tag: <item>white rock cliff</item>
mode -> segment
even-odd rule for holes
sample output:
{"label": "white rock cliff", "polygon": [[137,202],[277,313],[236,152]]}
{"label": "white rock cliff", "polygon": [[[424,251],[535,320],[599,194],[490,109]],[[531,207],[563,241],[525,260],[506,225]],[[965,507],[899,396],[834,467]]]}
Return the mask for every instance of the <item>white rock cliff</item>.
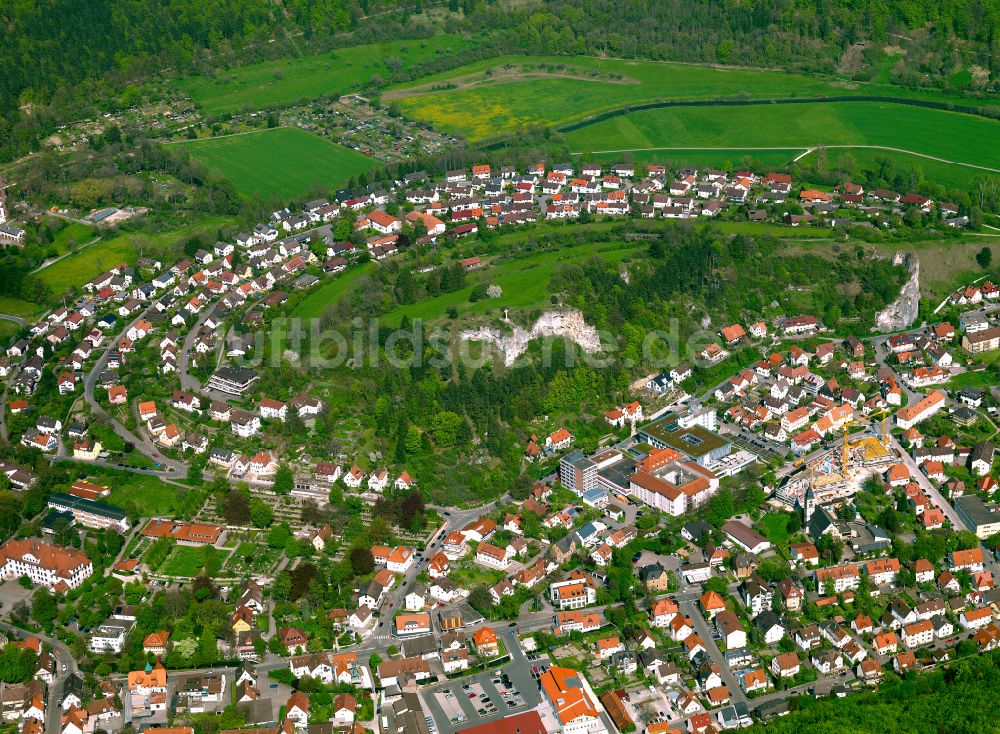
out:
{"label": "white rock cliff", "polygon": [[486,342],[495,346],[503,355],[504,364],[508,366],[514,363],[527,349],[530,342],[535,339],[549,337],[564,337],[578,345],[585,353],[592,354],[600,351],[601,345],[597,330],[593,326],[586,323],[582,311],[574,310],[552,311],[543,313],[529,330],[515,325],[509,333],[504,333],[497,328],[483,326],[477,329],[465,330],[460,335],[461,340]]}

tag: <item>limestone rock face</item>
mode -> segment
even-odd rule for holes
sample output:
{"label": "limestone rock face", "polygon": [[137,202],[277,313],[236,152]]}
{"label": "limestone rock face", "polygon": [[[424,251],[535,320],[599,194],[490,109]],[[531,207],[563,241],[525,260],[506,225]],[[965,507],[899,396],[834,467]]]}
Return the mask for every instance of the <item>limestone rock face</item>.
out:
{"label": "limestone rock face", "polygon": [[885,333],[907,329],[917,318],[919,311],[919,261],[916,257],[908,258],[901,253],[897,253],[893,262],[898,265],[906,263],[910,271],[910,277],[902,288],[899,297],[876,315],[875,324],[875,330],[881,333]]}
{"label": "limestone rock face", "polygon": [[460,339],[468,341],[480,341],[492,344],[502,353],[505,366],[511,365],[526,351],[530,342],[535,339],[549,337],[564,337],[578,345],[585,353],[592,354],[600,351],[601,345],[597,330],[591,325],[587,324],[582,313],[575,309],[544,312],[529,330],[516,325],[508,334],[496,328],[483,326],[477,329],[465,330],[460,335]]}

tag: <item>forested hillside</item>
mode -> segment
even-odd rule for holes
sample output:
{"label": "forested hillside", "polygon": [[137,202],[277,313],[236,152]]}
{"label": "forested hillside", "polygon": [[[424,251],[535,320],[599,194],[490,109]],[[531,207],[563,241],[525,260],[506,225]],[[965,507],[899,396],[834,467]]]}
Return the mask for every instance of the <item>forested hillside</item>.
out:
{"label": "forested hillside", "polygon": [[[350,29],[354,19],[366,12],[368,0],[285,0],[277,4],[271,0],[86,0],[0,0],[0,148],[23,148],[45,120],[44,104],[61,97],[86,105],[88,89],[96,89],[95,81],[106,77],[122,91],[130,80],[139,80],[166,69],[187,71],[198,55],[207,48],[225,50],[268,39],[279,29],[329,35]],[[26,117],[18,114],[19,104],[38,113],[41,118],[28,125]]]}
{"label": "forested hillside", "polygon": [[[718,2],[714,0],[621,0],[552,0],[542,10],[518,5],[513,18],[499,5],[480,5],[483,27],[518,28],[509,41],[532,53],[582,53],[634,58],[665,59],[756,66],[831,73],[838,71],[863,79],[873,77],[888,51],[901,58],[891,73],[894,81],[914,85],[967,87],[987,84],[982,76],[977,81],[964,74],[953,78],[956,69],[965,65],[980,65],[996,74],[1000,68],[1000,3],[996,0],[900,0],[840,2],[829,0],[758,0],[754,2]],[[857,54],[845,56],[845,51],[858,42]]]}
{"label": "forested hillside", "polygon": [[822,732],[826,734],[926,734],[930,732],[996,732],[998,727],[993,701],[1000,690],[1000,657],[996,652],[959,661],[948,669],[884,683],[878,691],[818,702],[804,701],[803,709],[765,724],[760,724],[747,731],[765,734],[798,734],[802,732]]}
{"label": "forested hillside", "polygon": [[[1000,0],[759,0],[749,3],[709,0],[554,0],[511,4],[481,0],[447,0],[452,16],[416,21],[410,16],[423,10],[421,3],[401,3],[396,0],[88,0],[0,0],[0,159],[25,149],[58,118],[90,115],[95,98],[128,105],[139,90],[129,84],[161,74],[211,73],[215,66],[273,54],[302,53],[349,42],[390,39],[442,30],[464,30],[481,42],[433,60],[401,77],[434,71],[502,53],[584,54],[772,67],[791,70],[841,74],[861,81],[870,79],[977,94],[992,93],[1000,66]],[[359,23],[368,14],[379,16],[370,23]],[[356,31],[352,39],[342,33]]]}

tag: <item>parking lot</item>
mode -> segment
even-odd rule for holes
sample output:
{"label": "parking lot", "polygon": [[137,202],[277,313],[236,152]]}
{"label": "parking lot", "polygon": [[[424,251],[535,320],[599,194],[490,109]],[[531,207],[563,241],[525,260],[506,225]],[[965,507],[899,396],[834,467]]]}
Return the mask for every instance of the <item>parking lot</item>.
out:
{"label": "parking lot", "polygon": [[626,709],[639,728],[643,729],[654,723],[673,720],[676,716],[670,699],[661,689],[650,686],[649,688],[631,689],[628,696],[623,702]]}
{"label": "parking lot", "polygon": [[500,670],[460,679],[439,685],[426,700],[438,730],[446,734],[464,728],[497,719],[526,708],[526,699],[505,672]]}
{"label": "parking lot", "polygon": [[425,708],[433,719],[439,734],[452,734],[456,731],[492,721],[536,707],[541,701],[538,684],[531,674],[532,665],[548,664],[544,657],[531,662],[525,657],[513,634],[503,634],[504,641],[513,656],[511,662],[500,668],[428,686],[422,690]]}

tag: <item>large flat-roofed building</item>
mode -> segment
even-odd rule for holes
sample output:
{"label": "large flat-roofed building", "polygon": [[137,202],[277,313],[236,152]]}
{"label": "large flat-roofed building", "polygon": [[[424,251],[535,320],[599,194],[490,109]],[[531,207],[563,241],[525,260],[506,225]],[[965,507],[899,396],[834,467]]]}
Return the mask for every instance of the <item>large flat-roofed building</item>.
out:
{"label": "large flat-roofed building", "polygon": [[567,488],[582,496],[602,486],[598,476],[601,471],[622,461],[623,454],[616,449],[604,449],[587,458],[580,450],[574,450],[562,458],[560,462],[560,482]]}
{"label": "large flat-roofed building", "polygon": [[979,495],[965,495],[954,500],[955,509],[958,515],[980,539],[984,539],[1000,531],[1000,505],[993,503],[986,503]]}
{"label": "large flat-roofed building", "polygon": [[68,512],[72,514],[77,523],[86,527],[102,529],[111,529],[123,533],[128,531],[131,527],[125,512],[119,508],[102,502],[88,499],[65,493],[54,493],[49,497],[48,506],[53,509],[60,512]]}
{"label": "large flat-roofed building", "polygon": [[697,423],[685,427],[680,424],[680,418],[677,414],[669,413],[661,418],[640,428],[638,432],[638,439],[660,449],[670,448],[683,454],[702,466],[708,466],[723,459],[731,453],[733,447],[726,439]]}
{"label": "large flat-roofed building", "polygon": [[243,367],[223,366],[216,370],[209,381],[207,387],[214,390],[228,394],[237,396],[241,395],[258,379],[258,375],[251,369]]}

